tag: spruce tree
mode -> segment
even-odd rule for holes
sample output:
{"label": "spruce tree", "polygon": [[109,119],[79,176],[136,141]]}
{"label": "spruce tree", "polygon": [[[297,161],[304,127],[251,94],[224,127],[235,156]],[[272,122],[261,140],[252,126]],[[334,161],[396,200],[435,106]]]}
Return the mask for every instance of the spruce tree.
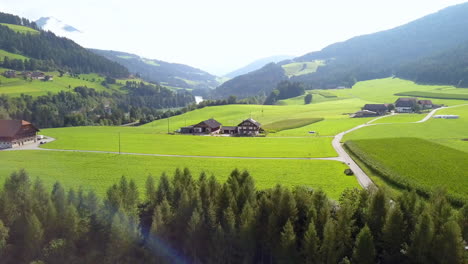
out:
{"label": "spruce tree", "polygon": [[453,264],[459,264],[463,263],[463,256],[464,244],[461,236],[461,232],[460,228],[456,222],[452,220],[450,220],[442,225],[441,232],[437,234],[434,240],[434,247],[432,251],[436,263]]}
{"label": "spruce tree", "polygon": [[375,261],[376,255],[374,243],[372,234],[367,224],[359,233],[356,239],[355,246],[353,253],[353,262],[361,264],[372,264],[376,263]]}
{"label": "spruce tree", "polygon": [[296,236],[294,231],[293,226],[290,220],[288,220],[284,226],[280,236],[281,254],[279,260],[280,263],[295,263],[297,260],[296,240]]}
{"label": "spruce tree", "polygon": [[336,235],[337,233],[335,221],[331,219],[329,219],[325,225],[324,232],[324,236],[320,251],[322,262],[328,264],[333,264],[338,262],[338,257],[336,253],[337,246]]}
{"label": "spruce tree", "polygon": [[384,226],[387,214],[387,206],[388,208],[387,199],[384,191],[380,188],[371,195],[366,217],[368,226],[372,232],[374,241],[379,246],[381,242],[381,237],[383,226]]}
{"label": "spruce tree", "polygon": [[404,242],[404,235],[402,230],[405,230],[403,215],[399,207],[395,206],[391,208],[388,214],[386,222],[383,228],[383,240],[384,250],[383,263],[401,263],[404,257],[401,252],[402,247]]}
{"label": "spruce tree", "polygon": [[422,264],[426,263],[430,263],[431,247],[433,242],[434,232],[434,225],[430,214],[426,209],[418,218],[415,228],[414,232],[412,234],[411,243],[408,250],[408,255],[412,263]]}
{"label": "spruce tree", "polygon": [[319,251],[320,241],[318,235],[316,231],[315,226],[313,219],[311,219],[306,232],[304,236],[303,246],[302,251],[302,255],[304,259],[304,263],[311,264],[320,263],[320,256]]}
{"label": "spruce tree", "polygon": [[1,219],[0,220],[0,257],[2,257],[2,255],[3,251],[7,244],[8,235],[9,231],[9,229],[5,226],[4,225]]}

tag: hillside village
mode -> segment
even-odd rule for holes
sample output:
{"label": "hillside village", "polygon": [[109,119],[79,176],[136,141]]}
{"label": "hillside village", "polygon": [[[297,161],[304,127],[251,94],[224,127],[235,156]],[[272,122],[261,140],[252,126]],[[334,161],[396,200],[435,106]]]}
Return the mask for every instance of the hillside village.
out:
{"label": "hillside village", "polygon": [[373,117],[385,115],[390,112],[393,111],[397,113],[417,113],[426,110],[435,109],[441,107],[438,105],[434,105],[431,100],[418,100],[418,98],[410,97],[400,97],[392,104],[367,104],[359,111],[351,115],[351,117],[359,118],[362,117]]}

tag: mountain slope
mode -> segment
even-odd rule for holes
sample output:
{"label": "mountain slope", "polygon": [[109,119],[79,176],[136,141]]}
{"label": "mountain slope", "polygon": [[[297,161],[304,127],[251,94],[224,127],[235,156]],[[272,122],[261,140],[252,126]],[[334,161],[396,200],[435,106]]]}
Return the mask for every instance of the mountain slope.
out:
{"label": "mountain slope", "polygon": [[[35,23],[10,14],[0,13],[0,23],[0,49],[8,52],[25,56],[31,59],[27,61],[19,60],[15,61],[13,70],[37,70],[50,71],[59,69],[76,73],[97,73],[113,77],[126,77],[130,74],[126,68],[101,56],[99,56],[85,49],[69,39],[58,37],[52,32],[40,30]],[[28,27],[31,31],[27,31],[23,29]]]}
{"label": "mountain slope", "polygon": [[[305,62],[322,61],[323,63],[315,72],[289,77],[293,81],[302,82],[313,88],[333,88],[339,86],[346,86],[351,87],[355,82],[359,81],[386,77],[394,75],[417,80],[417,77],[405,72],[403,66],[412,63],[422,63],[424,58],[434,57],[441,52],[452,49],[468,41],[468,35],[465,30],[468,26],[468,2],[444,9],[440,11],[396,28],[367,35],[355,37],[346,41],[330,45],[320,51],[312,52],[292,60],[296,62]],[[226,83],[219,88],[233,92],[239,85],[236,81],[243,80],[239,78]],[[250,78],[250,87],[257,87],[262,86],[263,80],[255,78]],[[250,90],[250,95],[258,94],[258,90],[273,89],[274,87],[261,87],[257,90]],[[244,90],[233,95],[245,94]],[[448,59],[443,63],[451,63]],[[252,77],[256,73],[251,73]]]}
{"label": "mountain slope", "polygon": [[137,55],[123,52],[103,50],[91,49],[89,50],[95,53],[127,67],[130,72],[140,74],[143,79],[169,86],[194,89],[205,89],[218,87],[219,83],[217,77],[201,70],[185,65],[181,64],[164,62],[164,61],[143,58]]}
{"label": "mountain slope", "polygon": [[294,58],[293,56],[283,55],[279,55],[277,56],[272,56],[267,58],[263,58],[255,61],[245,66],[225,75],[225,77],[232,78],[257,70],[270,63],[277,63],[285,60],[289,60]]}

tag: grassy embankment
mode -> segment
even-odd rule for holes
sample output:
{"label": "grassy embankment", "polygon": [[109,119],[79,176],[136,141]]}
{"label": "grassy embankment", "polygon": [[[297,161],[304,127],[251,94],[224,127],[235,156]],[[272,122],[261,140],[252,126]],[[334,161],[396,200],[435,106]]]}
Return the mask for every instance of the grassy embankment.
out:
{"label": "grassy embankment", "polygon": [[10,24],[4,23],[0,23],[0,25],[9,27],[11,29],[19,33],[21,33],[28,34],[26,33],[35,34],[39,34],[39,31],[36,30],[31,28],[19,25]]}

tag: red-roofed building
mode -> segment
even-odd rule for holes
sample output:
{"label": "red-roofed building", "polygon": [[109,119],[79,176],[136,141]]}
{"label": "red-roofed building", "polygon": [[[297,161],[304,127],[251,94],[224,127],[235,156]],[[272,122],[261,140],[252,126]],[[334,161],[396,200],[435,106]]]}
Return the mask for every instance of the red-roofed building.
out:
{"label": "red-roofed building", "polygon": [[0,120],[0,149],[12,148],[26,144],[36,142],[37,140],[37,133],[39,130],[35,126],[28,122],[23,120]]}

